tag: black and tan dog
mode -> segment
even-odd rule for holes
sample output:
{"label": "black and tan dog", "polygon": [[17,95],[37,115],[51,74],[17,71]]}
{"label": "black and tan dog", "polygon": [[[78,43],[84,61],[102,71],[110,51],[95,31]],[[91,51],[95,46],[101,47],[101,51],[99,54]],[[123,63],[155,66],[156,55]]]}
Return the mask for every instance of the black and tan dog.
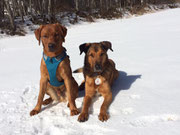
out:
{"label": "black and tan dog", "polygon": [[[96,92],[98,92],[104,97],[104,101],[101,107],[99,116],[99,120],[104,121],[106,121],[109,117],[108,113],[107,115],[107,110],[109,106],[112,101],[112,96],[111,87],[114,81],[118,77],[119,73],[115,68],[115,64],[112,60],[108,59],[108,57],[107,52],[109,48],[112,51],[111,43],[107,41],[103,41],[105,42],[95,43],[86,43],[79,46],[80,52],[80,54],[85,53],[85,56],[84,65],[83,69],[79,69],[73,72],[79,72],[83,70],[83,72],[85,80],[85,96],[84,98],[82,111],[78,118],[78,121],[83,122],[87,120],[88,118],[88,109],[91,103],[91,101]],[[84,84],[80,85],[83,86],[83,85]]]}
{"label": "black and tan dog", "polygon": [[[70,114],[73,115],[77,115],[79,112],[77,108],[76,109],[75,99],[77,98],[78,94],[78,85],[75,80],[72,76],[72,72],[71,70],[69,57],[67,56],[66,51],[62,44],[65,40],[65,37],[67,33],[67,29],[63,26],[57,23],[58,24],[54,24],[42,25],[36,30],[35,31],[35,35],[40,44],[41,40],[42,41],[43,47],[43,57],[41,61],[41,65],[40,68],[41,72],[40,87],[38,99],[37,103],[35,107],[30,113],[31,116],[39,113],[41,109],[42,104],[46,105],[52,102],[53,100],[64,101],[68,100],[68,105],[70,109]],[[43,101],[44,95],[47,94],[51,97]]]}

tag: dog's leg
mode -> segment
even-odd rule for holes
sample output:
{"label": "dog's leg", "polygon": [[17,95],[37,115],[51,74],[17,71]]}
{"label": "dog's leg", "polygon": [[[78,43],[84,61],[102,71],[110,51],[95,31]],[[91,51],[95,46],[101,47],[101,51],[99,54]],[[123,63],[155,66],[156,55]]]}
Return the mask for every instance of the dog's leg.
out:
{"label": "dog's leg", "polygon": [[110,87],[111,86],[104,84],[107,86],[103,86],[101,89],[103,90],[98,91],[101,93],[104,98],[104,100],[100,110],[99,116],[98,116],[100,121],[103,121],[101,122],[106,121],[107,121],[109,117],[109,115],[107,113],[108,108],[112,101],[112,93]]}
{"label": "dog's leg", "polygon": [[40,89],[37,103],[34,109],[30,112],[30,116],[32,116],[38,114],[40,112],[43,101],[44,96],[46,91],[47,85],[47,80],[42,78],[41,77],[40,84]]}
{"label": "dog's leg", "polygon": [[74,95],[74,92],[78,90],[78,85],[75,81],[73,77],[71,79],[68,75],[68,77],[64,78],[64,82],[66,87],[68,100],[69,107],[71,112],[70,113],[71,116],[79,114],[79,111],[76,106],[75,101],[77,94]]}
{"label": "dog's leg", "polygon": [[51,98],[52,100],[59,101],[60,100],[58,96],[56,91],[51,87],[48,87],[47,85],[46,94],[48,94]]}
{"label": "dog's leg", "polygon": [[80,122],[83,122],[88,120],[88,110],[91,103],[92,98],[95,94],[95,90],[91,87],[86,87],[87,89],[86,90],[86,94],[84,98],[82,111],[78,118],[79,123]]}
{"label": "dog's leg", "polygon": [[[68,82],[66,83],[65,81],[65,84],[67,84],[68,83],[67,88],[67,94],[69,107],[71,111],[70,114],[71,116],[79,114],[79,110],[77,108],[75,102],[76,97],[77,99],[78,93],[78,85],[75,81],[73,77],[71,81],[70,80],[66,81]],[[73,83],[72,81],[73,79]]]}
{"label": "dog's leg", "polygon": [[50,96],[49,98],[44,100],[42,104],[45,105],[47,105],[53,102],[52,98]]}
{"label": "dog's leg", "polygon": [[71,116],[79,114],[79,111],[76,106],[75,101],[75,100],[77,96],[78,95],[73,93],[77,92],[76,93],[78,92],[78,85],[72,76],[72,72],[70,67],[70,63],[68,63],[64,61],[61,64],[60,62],[59,68],[61,68],[60,76],[63,78],[64,82],[67,92],[67,96],[70,110],[70,114]]}
{"label": "dog's leg", "polygon": [[[78,96],[78,85],[75,84],[75,87],[73,91],[71,92],[73,92],[71,96],[73,102],[73,99],[75,101]],[[67,107],[70,108],[70,104],[68,100],[68,102]],[[68,97],[68,92],[66,92],[66,96]],[[76,87],[77,87],[77,88],[76,89]],[[75,105],[76,107],[76,104]]]}

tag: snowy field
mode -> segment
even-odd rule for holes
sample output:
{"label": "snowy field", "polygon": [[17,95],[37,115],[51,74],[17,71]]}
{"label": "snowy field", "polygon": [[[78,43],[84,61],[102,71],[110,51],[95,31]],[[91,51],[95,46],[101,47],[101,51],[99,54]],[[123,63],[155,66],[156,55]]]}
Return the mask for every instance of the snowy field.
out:
{"label": "snowy field", "polygon": [[[69,110],[66,106],[67,103],[54,103],[47,106],[36,116],[30,117],[29,113],[34,107],[36,103],[39,90],[39,86],[40,72],[39,68],[42,55],[42,47],[38,46],[38,42],[33,34],[22,37],[0,38],[0,129],[0,135],[90,135],[180,135],[180,9],[173,9],[151,14],[149,14],[138,17],[134,17],[127,19],[121,19],[110,21],[101,21],[91,24],[85,23],[68,27],[68,34],[64,45],[68,51],[70,56],[72,69],[74,70],[83,66],[84,53],[81,57],[79,54],[78,46],[85,42],[94,42],[107,40],[112,42],[114,52],[108,52],[110,58],[114,60],[117,68],[120,72],[120,76],[112,88],[114,99],[109,109],[110,119],[106,122],[102,122],[98,120],[99,109],[103,100],[102,97],[96,98],[90,109],[89,121],[80,124],[77,120],[78,116],[70,116]],[[80,92],[78,99],[76,101],[78,108],[81,110],[84,92]],[[82,74],[73,74],[79,84],[83,79]]]}

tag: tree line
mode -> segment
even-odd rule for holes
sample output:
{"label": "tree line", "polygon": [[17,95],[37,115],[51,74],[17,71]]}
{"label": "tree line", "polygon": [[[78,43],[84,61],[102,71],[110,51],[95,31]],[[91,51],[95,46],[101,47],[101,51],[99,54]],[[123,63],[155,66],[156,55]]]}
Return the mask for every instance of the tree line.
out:
{"label": "tree line", "polygon": [[16,19],[18,18],[22,23],[25,22],[25,17],[30,17],[32,22],[36,24],[37,23],[52,23],[57,21],[56,19],[58,14],[62,12],[71,12],[76,14],[77,15],[82,16],[86,16],[84,17],[91,15],[97,17],[106,17],[106,16],[118,11],[120,15],[125,9],[129,8],[129,10],[133,9],[135,7],[140,7],[144,6],[148,4],[161,4],[165,3],[167,4],[177,2],[174,0],[0,0],[0,28],[4,27],[8,27],[12,30],[10,31],[15,31],[16,29]]}

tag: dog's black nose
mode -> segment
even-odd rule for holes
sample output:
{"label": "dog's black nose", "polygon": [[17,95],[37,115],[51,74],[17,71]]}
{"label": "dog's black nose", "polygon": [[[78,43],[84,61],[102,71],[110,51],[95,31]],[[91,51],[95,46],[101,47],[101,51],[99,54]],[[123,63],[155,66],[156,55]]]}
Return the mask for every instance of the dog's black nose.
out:
{"label": "dog's black nose", "polygon": [[100,64],[95,64],[95,70],[97,71],[102,70],[102,68]]}
{"label": "dog's black nose", "polygon": [[54,43],[49,43],[48,45],[49,49],[53,49],[55,45]]}

